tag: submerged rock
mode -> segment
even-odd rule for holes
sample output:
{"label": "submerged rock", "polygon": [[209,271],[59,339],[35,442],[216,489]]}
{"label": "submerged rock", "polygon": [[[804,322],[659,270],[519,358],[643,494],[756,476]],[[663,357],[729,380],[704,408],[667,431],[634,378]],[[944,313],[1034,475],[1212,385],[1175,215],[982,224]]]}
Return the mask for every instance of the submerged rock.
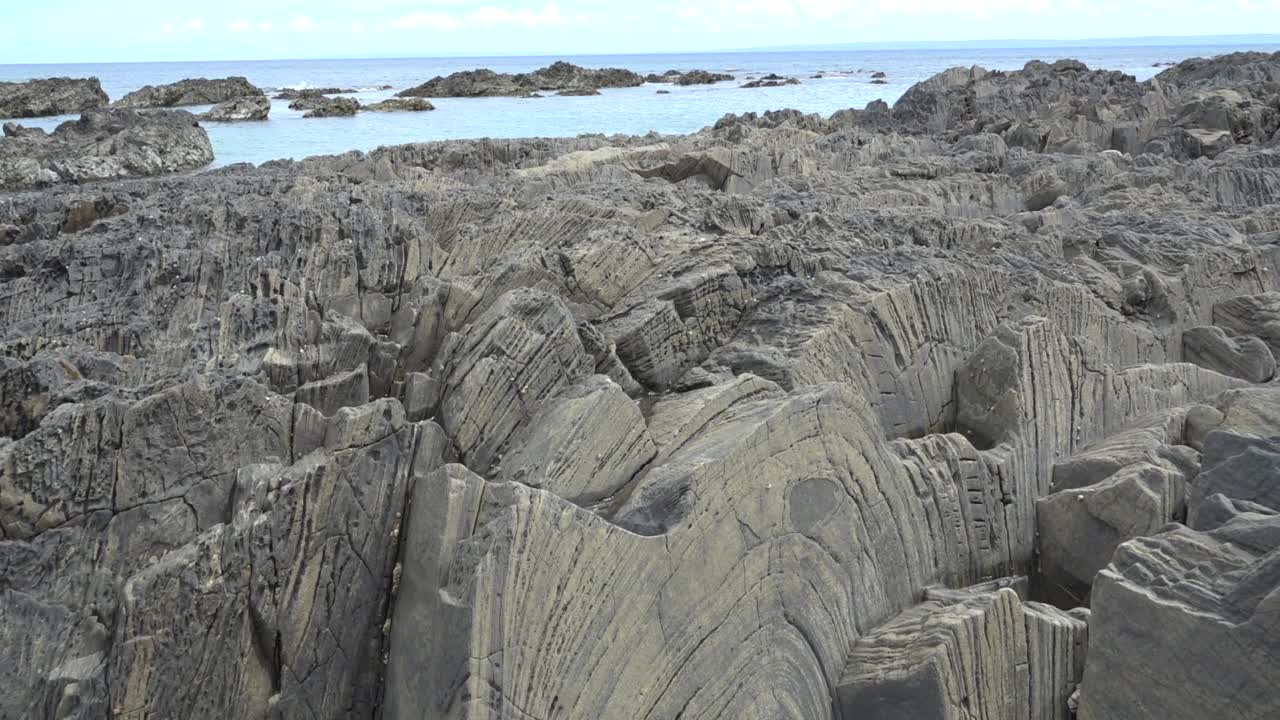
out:
{"label": "submerged rock", "polygon": [[104,106],[110,101],[96,77],[83,78],[56,77],[52,78],[31,80],[24,82],[0,82],[0,118],[26,118],[67,114]]}
{"label": "submerged rock", "polygon": [[129,93],[113,103],[113,107],[128,108],[165,108],[195,105],[223,103],[237,98],[266,96],[263,91],[250,83],[245,77],[234,76],[220,79],[186,79],[172,84],[155,86],[149,85]]}
{"label": "submerged rock", "polygon": [[742,85],[741,88],[748,89],[767,87],[779,87],[789,85],[796,85],[801,84],[800,80],[796,78],[785,78],[772,73],[755,80],[750,81]]}
{"label": "submerged rock", "polygon": [[102,110],[86,111],[79,120],[63,123],[50,134],[28,132],[19,127],[6,127],[6,138],[0,141],[0,189],[24,188],[180,172],[204,166],[213,160],[212,149],[206,133],[191,114],[182,111],[146,113],[124,110]]}

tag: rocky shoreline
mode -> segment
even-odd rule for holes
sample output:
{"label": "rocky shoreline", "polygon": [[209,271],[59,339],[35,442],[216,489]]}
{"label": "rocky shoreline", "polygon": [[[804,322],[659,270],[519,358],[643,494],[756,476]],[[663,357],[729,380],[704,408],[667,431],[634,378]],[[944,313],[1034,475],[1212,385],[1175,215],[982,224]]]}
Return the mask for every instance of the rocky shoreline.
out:
{"label": "rocky shoreline", "polygon": [[[133,174],[174,171],[152,137],[191,136],[174,158],[198,159],[202,131],[185,111],[92,110],[49,136],[11,125],[0,143],[0,179],[21,165],[53,187],[0,194],[0,658],[0,717],[599,718],[979,718],[1022,720],[1268,718],[1280,711],[1280,298],[1280,56],[1251,53],[1182,62],[1146,82],[1065,59],[1008,73],[957,67],[913,87],[899,100],[823,117],[787,111],[729,116],[696,134],[438,142],[185,175],[88,183],[68,169],[103,165]],[[595,90],[572,72],[554,72],[540,91]],[[481,85],[535,89],[511,75]]]}

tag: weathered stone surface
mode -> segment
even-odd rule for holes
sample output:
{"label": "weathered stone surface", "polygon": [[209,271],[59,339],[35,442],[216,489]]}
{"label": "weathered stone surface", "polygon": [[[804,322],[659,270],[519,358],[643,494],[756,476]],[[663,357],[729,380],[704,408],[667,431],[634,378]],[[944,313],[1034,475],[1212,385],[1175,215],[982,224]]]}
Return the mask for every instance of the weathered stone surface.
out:
{"label": "weathered stone surface", "polygon": [[1267,345],[1273,356],[1280,354],[1280,292],[1270,292],[1254,295],[1240,296],[1223,301],[1214,306],[1214,323],[1234,335],[1255,336]]}
{"label": "weathered stone surface", "polygon": [[1280,712],[1280,695],[1274,691],[1280,681],[1280,666],[1273,662],[1280,636],[1275,606],[1280,582],[1280,517],[1245,514],[1209,533],[1178,526],[1153,537],[1134,540],[1121,546],[1110,566],[1101,573],[1095,586],[1088,654],[1078,716],[1083,720],[1121,717],[1183,719],[1214,717],[1268,717]]}
{"label": "weathered stone surface", "polygon": [[1183,352],[1186,360],[1221,373],[1256,383],[1267,383],[1275,374],[1276,362],[1271,349],[1259,338],[1250,336],[1230,338],[1222,328],[1214,326],[1191,328],[1183,333]]}
{"label": "weathered stone surface", "polygon": [[1027,718],[1027,639],[1020,600],[1013,590],[1005,589],[954,604],[925,603],[906,612],[855,642],[836,690],[841,716],[877,720],[912,717],[930,717],[948,720],[969,717],[996,718]]}
{"label": "weathered stone surface", "polygon": [[1200,518],[1201,506],[1207,497],[1219,494],[1232,501],[1242,501],[1280,512],[1280,438],[1265,439],[1228,432],[1217,431],[1209,434],[1204,443],[1204,466],[1201,474],[1190,490],[1187,500],[1189,508],[1187,524],[1196,529],[1205,528],[1207,523]]}
{"label": "weathered stone surface", "polygon": [[194,105],[217,104],[243,97],[265,97],[265,93],[248,81],[245,77],[234,76],[220,79],[186,79],[167,85],[153,86],[149,85],[127,94],[113,103],[113,107],[130,108],[168,108]]}
{"label": "weathered stone surface", "polygon": [[265,96],[250,96],[234,98],[216,105],[208,111],[199,116],[201,120],[222,122],[266,120],[270,111],[271,103],[269,99]]}
{"label": "weathered stone surface", "polygon": [[63,123],[50,135],[17,135],[0,142],[0,190],[46,186],[61,183],[76,183],[178,172],[202,167],[213,160],[212,149],[205,131],[199,127],[194,116],[184,112],[138,114],[134,111],[118,110],[94,110],[85,113],[79,120]]}
{"label": "weathered stone surface", "polygon": [[57,77],[31,80],[24,82],[0,82],[0,118],[25,118],[76,113],[106,105],[110,101],[97,78],[78,78]]}
{"label": "weathered stone surface", "polygon": [[[1276,584],[1260,555],[1274,516],[1216,437],[1280,435],[1278,391],[1186,361],[1185,332],[1217,324],[1216,306],[1280,290],[1280,165],[1260,107],[1277,94],[1265,81],[1140,83],[1066,62],[1009,73],[948,72],[899,101],[822,117],[787,110],[732,116],[689,136],[454,141],[6,195],[0,206],[0,665],[0,715],[100,718],[117,706],[160,717],[489,718],[838,718],[843,677],[873,706],[913,676],[932,689],[923,716],[1068,718],[1073,696],[1098,718],[1177,701],[1185,718],[1212,706],[1267,717],[1269,633],[1255,631]],[[1217,157],[1189,158],[1176,133],[1218,127],[1261,122]],[[1110,626],[1086,628],[1088,612],[1036,604],[1013,593],[1075,604],[1043,592],[1052,563]],[[1187,494],[1217,539],[1162,540]],[[565,67],[542,80],[556,90],[581,86],[582,74]],[[1108,573],[1132,587],[1132,607],[1116,608]],[[1219,115],[1219,89],[1242,93],[1241,113]],[[1198,496],[1200,448],[1214,493]],[[886,661],[845,663],[880,647]],[[15,128],[0,145],[41,137]],[[1257,605],[1252,627],[1229,615]],[[1143,542],[1160,548],[1128,563]]]}

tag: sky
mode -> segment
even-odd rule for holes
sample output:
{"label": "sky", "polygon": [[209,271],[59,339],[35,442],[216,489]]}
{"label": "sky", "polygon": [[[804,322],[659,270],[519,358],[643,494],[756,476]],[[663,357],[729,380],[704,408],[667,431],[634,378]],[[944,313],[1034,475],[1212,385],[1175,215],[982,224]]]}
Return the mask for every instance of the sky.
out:
{"label": "sky", "polygon": [[194,4],[169,0],[0,0],[0,63],[226,60],[301,58],[474,56],[714,51],[769,46],[868,42],[1009,39],[1070,39],[1167,35],[1203,35],[1280,32],[1280,0],[616,0],[609,2],[582,0],[280,0],[219,0]]}

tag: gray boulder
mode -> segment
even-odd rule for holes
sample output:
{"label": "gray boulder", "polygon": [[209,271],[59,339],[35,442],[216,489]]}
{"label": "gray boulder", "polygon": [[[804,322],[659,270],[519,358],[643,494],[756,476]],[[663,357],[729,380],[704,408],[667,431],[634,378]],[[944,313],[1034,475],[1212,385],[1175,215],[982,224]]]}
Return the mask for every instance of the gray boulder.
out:
{"label": "gray boulder", "polygon": [[1225,300],[1214,305],[1213,312],[1214,324],[1223,327],[1230,335],[1255,336],[1267,345],[1273,356],[1280,356],[1280,293],[1275,291],[1251,295],[1243,295]]}
{"label": "gray boulder", "polygon": [[1189,512],[1188,525],[1194,528],[1205,528],[1207,522],[1201,518],[1201,507],[1206,497],[1219,494],[1232,501],[1244,501],[1280,512],[1280,439],[1274,438],[1267,439],[1221,431],[1210,432],[1205,440],[1203,457],[1204,465],[1202,473],[1192,486],[1188,499]]}
{"label": "gray boulder", "polygon": [[1209,533],[1178,526],[1154,536],[1123,544],[1095,584],[1088,656],[1081,690],[1079,720],[1202,720],[1206,718],[1266,718],[1280,715],[1280,663],[1273,661],[1280,653],[1280,614],[1275,607],[1280,596],[1280,517],[1246,513]]}
{"label": "gray boulder", "polygon": [[172,84],[155,86],[149,85],[129,93],[113,103],[113,107],[128,108],[167,108],[184,106],[222,103],[236,98],[265,96],[265,93],[241,75],[218,79],[185,79]]}
{"label": "gray boulder", "polygon": [[322,97],[307,98],[290,102],[289,109],[304,111],[303,118],[346,117],[354,116],[361,108],[359,101],[353,98],[341,97],[332,98],[321,96]]}
{"label": "gray boulder", "polygon": [[1214,326],[1202,326],[1183,331],[1183,353],[1186,360],[1227,375],[1256,383],[1267,383],[1275,374],[1276,362],[1271,349],[1259,338],[1250,336],[1230,337],[1222,328]]}
{"label": "gray boulder", "polygon": [[213,153],[207,134],[192,115],[183,111],[148,113],[113,109],[88,111],[78,120],[64,123],[48,136],[19,133],[0,142],[0,190],[173,173],[199,168],[213,161]]}
{"label": "gray boulder", "polygon": [[248,96],[233,99],[220,103],[198,117],[202,120],[223,122],[246,121],[257,121],[266,120],[271,108],[271,101],[265,96]]}
{"label": "gray boulder", "polygon": [[104,106],[110,101],[96,77],[83,78],[56,77],[22,82],[0,82],[0,118],[26,118],[74,113]]}

